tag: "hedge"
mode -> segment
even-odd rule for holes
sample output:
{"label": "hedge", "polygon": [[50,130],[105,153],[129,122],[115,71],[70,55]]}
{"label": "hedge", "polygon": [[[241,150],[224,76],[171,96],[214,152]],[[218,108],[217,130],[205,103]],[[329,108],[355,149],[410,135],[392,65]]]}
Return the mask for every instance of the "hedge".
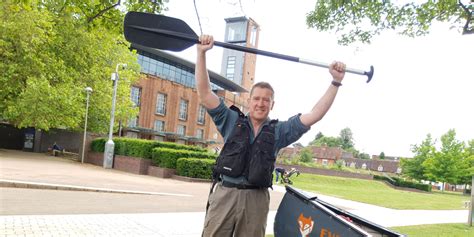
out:
{"label": "hedge", "polygon": [[401,187],[412,188],[424,191],[430,192],[433,190],[432,189],[431,185],[427,184],[418,183],[404,180],[400,178],[396,177],[387,177],[378,175],[374,175],[373,178],[377,180],[382,180],[386,181],[395,186]]}
{"label": "hedge", "polygon": [[[146,159],[152,159],[153,155],[153,148],[159,147],[164,148],[168,148],[178,150],[185,150],[203,153],[208,152],[207,149],[201,147],[178,144],[170,142],[163,142],[151,140],[130,138],[113,138],[114,144],[114,154],[128,156],[145,158]],[[91,146],[91,150],[97,152],[104,152],[106,141],[107,143],[108,138],[97,138],[92,141]]]}
{"label": "hedge", "polygon": [[178,150],[166,148],[153,148],[152,162],[153,164],[164,168],[176,169],[177,161],[180,158],[192,158],[209,159],[214,160],[217,158],[217,154],[206,152],[201,152],[182,150]]}
{"label": "hedge", "polygon": [[181,176],[189,177],[194,178],[209,179],[209,181],[212,177],[212,168],[215,162],[216,161],[212,159],[190,158],[179,158],[177,161],[176,170],[177,174]]}

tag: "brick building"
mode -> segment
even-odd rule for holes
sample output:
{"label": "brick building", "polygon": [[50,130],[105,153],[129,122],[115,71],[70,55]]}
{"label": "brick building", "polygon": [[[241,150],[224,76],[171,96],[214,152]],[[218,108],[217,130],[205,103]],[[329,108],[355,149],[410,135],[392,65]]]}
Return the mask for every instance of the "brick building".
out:
{"label": "brick building", "polygon": [[[122,136],[130,137],[175,142],[183,144],[197,145],[205,147],[220,147],[223,140],[204,108],[199,102],[196,89],[194,76],[195,64],[166,52],[137,45],[132,45],[132,48],[136,49],[138,54],[138,61],[141,66],[142,77],[131,89],[131,99],[140,109],[138,117],[130,119],[127,123],[123,125]],[[209,71],[213,91],[228,104],[238,106],[244,113],[249,109],[245,106],[249,91],[254,82],[256,61],[256,55],[225,49],[223,55],[221,74]],[[226,29],[225,42],[243,46],[257,48],[259,28],[258,24],[250,18],[242,17],[226,19]]]}
{"label": "brick building", "polygon": [[[402,170],[400,166],[399,159],[383,159],[385,160],[377,159],[359,159],[353,157],[352,153],[343,151],[340,147],[330,147],[322,146],[324,147],[309,146],[312,152],[314,162],[323,165],[330,165],[335,164],[339,159],[342,163],[342,165],[353,168],[371,170],[375,171],[393,173],[400,174]],[[278,155],[278,159],[292,159],[297,156],[303,147],[288,147],[280,150]],[[375,158],[378,156],[371,156]]]}

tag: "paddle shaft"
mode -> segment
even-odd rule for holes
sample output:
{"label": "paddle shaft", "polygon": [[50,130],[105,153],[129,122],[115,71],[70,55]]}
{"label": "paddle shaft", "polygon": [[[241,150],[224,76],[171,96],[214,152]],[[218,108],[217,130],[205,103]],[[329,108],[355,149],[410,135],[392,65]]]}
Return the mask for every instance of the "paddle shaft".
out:
{"label": "paddle shaft", "polygon": [[[215,40],[214,45],[234,50],[260,55],[291,61],[306,64],[320,67],[329,68],[329,64],[309,60],[301,59],[297,57],[266,51],[253,48],[246,47],[233,44],[216,41]],[[189,41],[195,43],[200,43],[199,39],[192,35],[161,29],[152,28],[139,26],[135,25],[129,25],[128,27],[159,34],[164,35],[168,37]],[[350,68],[346,68],[346,72],[361,75],[367,75],[371,80],[371,73],[356,69]]]}

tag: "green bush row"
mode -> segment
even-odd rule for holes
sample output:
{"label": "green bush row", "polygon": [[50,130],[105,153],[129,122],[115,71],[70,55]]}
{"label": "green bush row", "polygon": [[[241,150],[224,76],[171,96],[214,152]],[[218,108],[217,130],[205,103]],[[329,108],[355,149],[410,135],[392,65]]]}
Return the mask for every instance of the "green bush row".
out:
{"label": "green bush row", "polygon": [[418,183],[404,180],[400,178],[396,177],[390,177],[390,178],[383,176],[377,175],[373,175],[374,179],[378,180],[382,180],[386,181],[395,186],[401,187],[412,188],[424,191],[430,192],[433,190],[432,189],[431,185],[427,184]]}
{"label": "green bush row", "polygon": [[200,152],[184,150],[178,150],[166,148],[153,148],[152,162],[153,164],[164,168],[176,169],[177,165],[177,160],[180,158],[188,158],[209,159],[214,160],[217,158],[217,154],[206,152]]}
{"label": "green bush row", "polygon": [[[178,144],[170,142],[162,142],[158,141],[141,139],[129,138],[114,138],[113,140],[115,145],[114,148],[114,154],[119,155],[138,157],[148,159],[152,159],[152,152],[153,148],[168,148],[178,150],[186,150],[204,153],[208,151],[204,148],[202,148],[197,146],[193,146]],[[92,141],[91,146],[91,150],[95,152],[104,152],[105,145],[108,139],[106,138],[97,138]]]}
{"label": "green bush row", "polygon": [[176,167],[176,171],[178,175],[188,177],[194,178],[209,179],[209,181],[212,177],[212,168],[216,160],[212,159],[190,158],[179,158],[177,161]]}

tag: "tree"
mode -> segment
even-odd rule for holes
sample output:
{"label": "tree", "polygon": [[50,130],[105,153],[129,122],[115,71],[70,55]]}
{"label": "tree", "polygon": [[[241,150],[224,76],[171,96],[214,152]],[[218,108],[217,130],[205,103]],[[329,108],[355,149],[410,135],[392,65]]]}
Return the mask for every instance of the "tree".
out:
{"label": "tree", "polygon": [[[400,164],[402,168],[402,173],[407,176],[416,180],[427,180],[427,176],[425,174],[425,169],[423,163],[428,159],[434,156],[436,150],[434,146],[436,142],[432,140],[431,134],[427,134],[426,138],[424,139],[420,145],[412,145],[411,151],[415,154],[413,158],[409,159],[403,158],[401,159]],[[435,181],[434,179],[430,181]]]}
{"label": "tree", "polygon": [[[128,69],[120,73],[121,77],[117,97],[116,116],[117,120],[126,120],[138,112],[130,100],[130,87],[139,77],[139,68],[135,53],[129,50],[129,43],[125,41],[121,32],[124,13],[113,7],[121,2],[76,0],[66,1],[55,0],[35,1],[26,1],[5,0],[0,7],[0,82],[2,86],[0,93],[0,119],[8,121],[18,127],[32,127],[45,130],[52,128],[66,128],[74,130],[81,129],[84,120],[85,108],[85,87],[90,86],[94,91],[90,98],[89,117],[89,130],[97,132],[107,131],[111,106],[112,86],[109,78],[117,63],[128,63]],[[126,1],[130,7],[138,7],[140,0]],[[143,6],[149,6],[151,2],[141,1]]]}
{"label": "tree", "polygon": [[443,182],[443,188],[445,183],[457,184],[461,175],[460,172],[460,168],[462,165],[462,157],[464,149],[464,142],[459,141],[455,139],[456,134],[454,129],[450,129],[446,134],[441,135],[441,141],[442,145],[440,151],[435,153],[435,155],[428,158],[422,164],[425,169],[425,174],[428,179]]}
{"label": "tree", "polygon": [[474,176],[474,139],[473,139],[469,141],[468,141],[462,156],[462,159],[460,163],[459,179],[458,184],[469,184],[469,186],[472,182],[472,176]]}
{"label": "tree", "polygon": [[312,145],[320,147],[322,146],[335,147],[341,147],[341,141],[339,138],[333,137],[324,136],[320,138],[309,143],[310,147]]}
{"label": "tree", "polygon": [[474,34],[474,27],[472,23],[474,11],[474,5],[470,0],[461,1],[448,0],[444,1],[425,1],[423,4],[418,1],[410,1],[404,4],[397,1],[363,1],[319,0],[314,9],[307,16],[307,25],[311,28],[315,28],[320,31],[333,31],[342,33],[339,43],[345,45],[358,41],[369,44],[373,36],[378,35],[385,30],[398,30],[398,33],[411,37],[419,36],[428,34],[431,26],[434,21],[447,22],[451,22],[452,26],[461,29],[463,34]]}
{"label": "tree", "polygon": [[352,132],[350,128],[347,127],[343,129],[340,132],[339,138],[341,142],[341,145],[342,149],[346,150],[354,147],[353,136]]}
{"label": "tree", "polygon": [[364,152],[360,153],[359,153],[357,157],[357,158],[362,159],[370,159],[370,155],[366,153],[362,153]]}
{"label": "tree", "polygon": [[313,154],[311,148],[307,147],[306,147],[302,149],[299,154],[299,161],[301,162],[308,163],[313,162]]}
{"label": "tree", "polygon": [[385,159],[385,153],[383,152],[382,151],[379,155],[379,159]]}
{"label": "tree", "polygon": [[323,134],[322,132],[318,132],[317,135],[316,135],[314,140],[317,140],[325,136]]}

